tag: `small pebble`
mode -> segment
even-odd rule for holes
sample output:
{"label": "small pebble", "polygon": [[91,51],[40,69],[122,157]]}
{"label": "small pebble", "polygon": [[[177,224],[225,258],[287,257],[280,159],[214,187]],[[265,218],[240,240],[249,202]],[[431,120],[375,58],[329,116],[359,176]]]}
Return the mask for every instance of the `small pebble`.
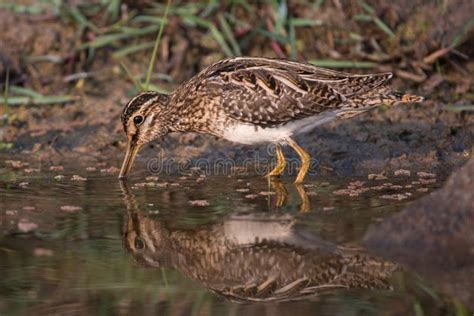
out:
{"label": "small pebble", "polygon": [[92,172],[97,170],[97,168],[96,167],[88,166],[90,167],[86,167],[86,171]]}
{"label": "small pebble", "polygon": [[74,212],[82,210],[82,207],[78,206],[69,205],[65,205],[60,207],[61,210],[67,212]]}
{"label": "small pebble", "polygon": [[35,223],[30,221],[30,220],[22,218],[18,223],[18,228],[21,232],[26,233],[36,230],[38,227],[39,226]]}
{"label": "small pebble", "polygon": [[436,178],[436,175],[432,173],[424,172],[417,172],[417,176],[421,178]]}
{"label": "small pebble", "polygon": [[383,195],[379,197],[383,199],[398,200],[403,200],[408,198],[409,197],[404,194],[394,194],[390,195]]}
{"label": "small pebble", "polygon": [[28,163],[24,163],[20,161],[8,160],[5,161],[6,164],[10,164],[12,168],[17,169],[19,169],[23,167],[28,166]]}
{"label": "small pebble", "polygon": [[113,166],[105,169],[101,169],[100,172],[102,173],[115,174],[119,173],[120,169],[116,168],[118,167]]}
{"label": "small pebble", "polygon": [[330,211],[335,209],[335,207],[323,207],[323,209],[321,210],[326,211]]}
{"label": "small pebble", "polygon": [[16,210],[7,210],[6,209],[5,214],[9,216],[13,216],[18,214],[18,211]]}
{"label": "small pebble", "polygon": [[58,166],[50,166],[49,170],[52,171],[63,171],[64,169],[64,167],[60,165],[56,165]]}
{"label": "small pebble", "polygon": [[157,181],[160,179],[156,176],[149,176],[144,179],[147,181]]}
{"label": "small pebble", "polygon": [[410,176],[411,174],[412,173],[408,170],[403,169],[399,169],[395,171],[394,170],[394,175],[397,176]]}
{"label": "small pebble", "polygon": [[382,174],[369,174],[368,176],[368,180],[384,180],[389,179],[386,176],[381,173]]}
{"label": "small pebble", "polygon": [[170,186],[175,187],[181,186],[180,185],[180,183],[174,182],[175,183],[170,183]]}
{"label": "small pebble", "polygon": [[419,192],[423,192],[424,193],[429,191],[429,189],[427,188],[419,188],[415,191]]}
{"label": "small pebble", "polygon": [[235,190],[237,191],[235,192],[248,192],[251,190],[247,188],[239,188]]}
{"label": "small pebble", "polygon": [[208,206],[210,205],[208,201],[206,200],[193,200],[188,203],[192,206]]}
{"label": "small pebble", "polygon": [[254,199],[258,197],[258,195],[254,194],[249,194],[244,196],[246,197],[244,198],[253,199]]}
{"label": "small pebble", "polygon": [[66,177],[63,175],[57,175],[53,178],[56,180],[62,180]]}
{"label": "small pebble", "polygon": [[27,211],[32,211],[36,209],[34,206],[25,206],[21,208],[24,210]]}
{"label": "small pebble", "polygon": [[432,178],[428,179],[420,178],[419,181],[421,184],[429,184],[436,183],[437,181],[436,179]]}
{"label": "small pebble", "polygon": [[390,189],[397,190],[401,189],[404,187],[400,185],[392,185],[391,184]]}
{"label": "small pebble", "polygon": [[266,196],[273,195],[277,194],[275,192],[271,191],[263,191],[259,192],[259,195]]}
{"label": "small pebble", "polygon": [[28,173],[38,172],[41,170],[37,168],[27,168],[23,170],[25,171],[23,172]]}
{"label": "small pebble", "polygon": [[88,179],[79,175],[73,175],[71,179],[73,181],[85,181]]}
{"label": "small pebble", "polygon": [[19,187],[24,188],[26,188],[27,187],[29,183],[27,182],[20,182],[19,185]]}
{"label": "small pebble", "polygon": [[45,256],[49,257],[53,255],[53,250],[44,248],[35,248],[34,251],[34,255],[37,256]]}

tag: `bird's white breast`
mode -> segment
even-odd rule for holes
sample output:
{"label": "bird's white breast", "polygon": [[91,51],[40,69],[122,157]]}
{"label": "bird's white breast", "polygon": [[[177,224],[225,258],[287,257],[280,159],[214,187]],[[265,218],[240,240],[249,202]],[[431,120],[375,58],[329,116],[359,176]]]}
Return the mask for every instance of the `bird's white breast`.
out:
{"label": "bird's white breast", "polygon": [[276,143],[285,142],[285,139],[297,134],[306,132],[317,126],[331,121],[336,118],[336,114],[333,112],[331,113],[327,113],[320,115],[297,120],[281,125],[273,127],[260,127],[249,123],[239,122],[226,128],[223,134],[223,138],[233,142],[244,144],[255,144],[269,142]]}

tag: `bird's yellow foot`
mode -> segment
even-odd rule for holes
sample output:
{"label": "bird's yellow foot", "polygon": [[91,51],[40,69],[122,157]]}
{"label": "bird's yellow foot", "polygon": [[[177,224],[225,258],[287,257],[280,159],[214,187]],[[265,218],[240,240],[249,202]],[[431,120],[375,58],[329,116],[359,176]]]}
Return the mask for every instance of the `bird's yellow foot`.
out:
{"label": "bird's yellow foot", "polygon": [[276,149],[277,163],[273,170],[266,175],[268,177],[279,177],[283,172],[286,166],[286,161],[280,145],[276,144]]}
{"label": "bird's yellow foot", "polygon": [[288,191],[287,190],[281,181],[277,180],[273,180],[272,182],[271,180],[271,185],[272,185],[275,191],[276,195],[276,206],[279,207],[283,206],[286,200],[288,195]]}
{"label": "bird's yellow foot", "polygon": [[310,200],[308,195],[302,184],[299,184],[295,183],[295,186],[300,198],[301,202],[300,206],[299,207],[300,212],[305,213],[310,211]]}
{"label": "bird's yellow foot", "polygon": [[296,184],[302,183],[307,172],[309,170],[311,159],[310,155],[302,148],[297,144],[290,138],[286,139],[288,143],[297,153],[300,156],[301,160],[301,167],[297,176],[297,177],[294,182]]}

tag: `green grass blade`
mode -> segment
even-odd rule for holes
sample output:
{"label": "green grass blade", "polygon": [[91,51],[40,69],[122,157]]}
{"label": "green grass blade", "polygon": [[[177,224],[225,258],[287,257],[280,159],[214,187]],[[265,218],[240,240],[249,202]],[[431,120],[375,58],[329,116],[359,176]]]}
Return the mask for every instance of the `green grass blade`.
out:
{"label": "green grass blade", "polygon": [[8,104],[16,106],[23,105],[47,105],[58,104],[69,103],[78,100],[77,96],[62,95],[58,96],[50,96],[34,97],[20,96],[8,97]]}
{"label": "green grass blade", "polygon": [[390,29],[390,27],[385,24],[380,18],[376,17],[374,17],[374,23],[384,32],[391,38],[393,38],[395,37],[395,33]]}
{"label": "green grass blade", "polygon": [[3,96],[4,102],[4,111],[7,116],[9,113],[9,84],[10,70],[8,66],[7,65],[6,73],[5,84]]}
{"label": "green grass blade", "polygon": [[375,9],[371,6],[365,2],[361,0],[357,2],[359,3],[359,5],[367,12],[371,15],[375,15]]}
{"label": "green grass blade", "polygon": [[289,23],[295,27],[306,27],[319,26],[323,25],[323,21],[322,20],[312,19],[294,18],[291,18]]}
{"label": "green grass blade", "polygon": [[117,41],[129,38],[148,34],[157,31],[159,26],[153,25],[147,27],[143,28],[123,28],[121,33],[108,34],[100,36],[91,41],[86,43],[81,46],[81,48],[99,48],[110,44]]}
{"label": "green grass blade", "polygon": [[137,91],[143,91],[143,88],[140,82],[135,79],[135,78],[129,69],[121,58],[118,57],[116,58],[122,68],[125,72],[127,76],[131,79]]}
{"label": "green grass blade", "polygon": [[233,32],[225,17],[221,14],[219,14],[218,17],[221,26],[223,31],[227,38],[231,46],[234,53],[234,55],[240,56],[241,55],[241,51],[239,45],[236,40],[234,36]]}
{"label": "green grass blade", "polygon": [[122,58],[130,54],[131,54],[144,50],[150,49],[154,47],[154,42],[144,42],[146,43],[142,43],[117,50],[113,55],[118,58]]}
{"label": "green grass blade", "polygon": [[148,90],[149,85],[154,64],[155,64],[156,57],[159,45],[161,39],[165,24],[167,23],[167,18],[169,10],[171,4],[171,0],[168,0],[165,9],[163,20],[160,25],[160,26],[156,39],[152,54],[151,56],[146,79],[144,86],[144,90]]}
{"label": "green grass blade", "polygon": [[313,59],[308,62],[312,64],[320,67],[339,68],[373,68],[377,66],[377,63],[360,61],[341,60],[321,59]]}
{"label": "green grass blade", "polygon": [[27,88],[16,86],[10,86],[10,92],[12,92],[14,94],[22,96],[26,96],[34,98],[39,98],[43,97],[43,95],[33,90]]}

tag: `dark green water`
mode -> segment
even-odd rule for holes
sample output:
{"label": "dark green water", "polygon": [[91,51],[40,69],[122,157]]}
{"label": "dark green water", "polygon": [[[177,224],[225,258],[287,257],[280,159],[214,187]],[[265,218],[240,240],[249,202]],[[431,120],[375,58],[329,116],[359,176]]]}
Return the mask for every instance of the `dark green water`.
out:
{"label": "dark green water", "polygon": [[[151,179],[152,185],[138,185],[136,179],[121,185],[115,177],[98,172],[81,172],[87,181],[72,181],[71,176],[78,173],[70,170],[27,173],[6,168],[0,170],[0,315],[287,315],[468,315],[466,309],[455,300],[438,292],[413,273],[396,264],[377,257],[363,249],[362,240],[368,227],[399,211],[408,203],[425,194],[410,188],[371,189],[356,196],[339,195],[334,192],[359,179],[309,179],[306,187],[297,188],[285,178],[281,184],[269,186],[261,177],[207,177],[197,182],[198,176]],[[409,198],[399,201],[380,197],[401,192],[413,192]],[[389,180],[393,185],[410,186],[412,178]],[[381,186],[385,181],[366,182],[362,187]],[[56,181],[53,177],[60,173],[66,176]]]}

